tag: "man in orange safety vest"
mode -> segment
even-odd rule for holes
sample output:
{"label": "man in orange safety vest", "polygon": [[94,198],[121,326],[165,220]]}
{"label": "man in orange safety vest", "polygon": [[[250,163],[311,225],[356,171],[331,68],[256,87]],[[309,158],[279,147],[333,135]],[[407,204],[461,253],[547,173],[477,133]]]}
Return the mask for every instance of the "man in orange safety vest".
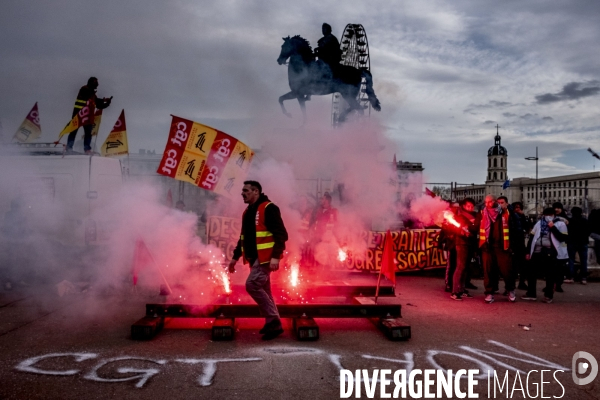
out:
{"label": "man in orange safety vest", "polygon": [[241,234],[229,265],[229,273],[235,272],[235,266],[240,257],[251,266],[251,270],[246,282],[246,290],[258,305],[261,313],[265,318],[265,325],[260,331],[263,336],[263,340],[270,340],[283,333],[280,317],[271,292],[270,275],[272,271],[277,271],[285,248],[285,243],[288,239],[288,235],[282,220],[279,208],[269,200],[262,190],[260,183],[256,181],[245,181],[242,191],[243,200],[248,206],[242,215],[242,227]]}

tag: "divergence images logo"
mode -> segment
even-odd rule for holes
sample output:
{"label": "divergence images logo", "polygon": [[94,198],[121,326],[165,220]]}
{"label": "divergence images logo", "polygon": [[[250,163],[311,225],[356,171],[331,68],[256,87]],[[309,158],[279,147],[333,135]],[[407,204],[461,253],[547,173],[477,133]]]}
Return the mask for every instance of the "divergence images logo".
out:
{"label": "divergence images logo", "polygon": [[[580,385],[585,385],[591,383],[595,379],[598,374],[598,363],[596,359],[589,353],[583,351],[579,351],[573,355],[572,362],[572,377],[575,384]],[[590,371],[589,375],[584,378],[580,378],[576,375],[585,375],[588,371]],[[586,361],[577,361],[580,359],[585,359]]]}

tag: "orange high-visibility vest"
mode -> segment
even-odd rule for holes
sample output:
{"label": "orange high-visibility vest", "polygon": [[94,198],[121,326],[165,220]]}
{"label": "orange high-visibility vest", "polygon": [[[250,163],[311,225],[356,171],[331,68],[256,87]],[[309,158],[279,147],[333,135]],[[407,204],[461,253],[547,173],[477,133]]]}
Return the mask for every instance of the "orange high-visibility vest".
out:
{"label": "orange high-visibility vest", "polygon": [[[502,220],[503,242],[503,246],[504,250],[508,250],[510,245],[509,236],[509,213],[506,209],[502,214]],[[483,246],[487,239],[485,230],[483,225],[484,223],[483,217],[480,224],[479,239],[479,247]],[[490,227],[490,230],[494,228]]]}
{"label": "orange high-visibility vest", "polygon": [[[265,224],[265,210],[268,205],[273,204],[270,202],[263,202],[258,207],[255,218],[256,230],[256,242],[259,264],[269,264],[272,257],[272,250],[275,244],[273,235],[267,228]],[[249,263],[245,256],[243,244],[244,242],[244,237],[243,233],[240,237],[242,245],[241,249],[243,258],[245,263]],[[243,214],[245,216],[246,209]]]}

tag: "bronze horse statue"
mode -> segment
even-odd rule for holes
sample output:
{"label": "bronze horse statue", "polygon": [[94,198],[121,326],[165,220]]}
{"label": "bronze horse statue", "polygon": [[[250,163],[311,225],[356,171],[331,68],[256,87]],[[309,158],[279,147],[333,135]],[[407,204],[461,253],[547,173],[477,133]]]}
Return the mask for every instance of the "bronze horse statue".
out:
{"label": "bronze horse statue", "polygon": [[373,89],[372,74],[366,69],[358,69],[350,66],[338,65],[333,68],[321,61],[316,61],[311,47],[308,41],[297,34],[296,36],[283,38],[284,42],[277,63],[283,66],[289,58],[288,69],[288,80],[291,91],[279,97],[279,101],[282,111],[286,116],[291,117],[282,103],[286,100],[297,98],[302,111],[305,122],[306,116],[305,102],[309,100],[311,95],[327,95],[338,91],[348,104],[349,108],[342,112],[339,117],[339,121],[343,122],[349,113],[356,109],[360,113],[365,112],[357,100],[362,78],[366,78],[366,93],[373,110],[380,111],[381,107]]}

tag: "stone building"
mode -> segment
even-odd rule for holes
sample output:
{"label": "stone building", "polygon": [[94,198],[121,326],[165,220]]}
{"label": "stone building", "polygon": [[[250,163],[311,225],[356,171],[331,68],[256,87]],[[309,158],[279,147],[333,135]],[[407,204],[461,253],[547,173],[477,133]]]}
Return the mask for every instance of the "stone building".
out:
{"label": "stone building", "polygon": [[[522,177],[509,180],[508,175],[508,153],[505,147],[501,145],[501,139],[497,126],[497,133],[494,139],[494,145],[489,148],[487,156],[487,172],[485,184],[457,185],[453,190],[453,199],[459,200],[466,197],[471,197],[478,203],[482,203],[487,194],[498,196],[504,195],[512,202],[519,201],[523,202],[526,213],[532,215],[540,214],[544,207],[549,207],[555,202],[561,202],[567,211],[576,206],[581,207],[587,215],[592,209],[600,208],[600,172],[591,172],[560,176],[538,178],[536,183],[536,178]],[[537,189],[537,213],[536,210],[536,187]]]}

